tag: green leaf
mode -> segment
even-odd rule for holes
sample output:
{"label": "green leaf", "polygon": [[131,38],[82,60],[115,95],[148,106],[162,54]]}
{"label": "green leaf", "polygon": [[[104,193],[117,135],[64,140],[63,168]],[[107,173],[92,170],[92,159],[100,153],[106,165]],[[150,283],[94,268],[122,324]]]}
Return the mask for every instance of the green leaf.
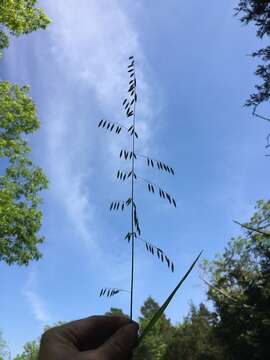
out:
{"label": "green leaf", "polygon": [[179,289],[188,276],[199,259],[202,253],[202,250],[190,267],[178,284],[163,304],[159,309],[154,315],[145,328],[139,337],[137,344],[137,347],[145,337],[150,331],[165,311],[168,306],[176,293]]}

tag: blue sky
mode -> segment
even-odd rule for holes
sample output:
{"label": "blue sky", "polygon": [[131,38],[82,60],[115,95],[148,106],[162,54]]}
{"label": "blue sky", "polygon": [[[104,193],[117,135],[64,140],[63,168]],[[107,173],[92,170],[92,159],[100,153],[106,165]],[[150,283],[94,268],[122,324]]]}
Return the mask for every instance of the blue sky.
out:
{"label": "blue sky", "polygon": [[[163,248],[174,261],[176,268],[175,275],[170,274],[163,265],[146,253],[141,243],[136,245],[135,316],[139,316],[139,309],[146,297],[151,295],[161,304],[202,248],[205,258],[211,259],[216,252],[221,252],[228,240],[241,232],[232,220],[246,221],[252,213],[256,200],[268,197],[269,183],[269,160],[264,155],[265,138],[269,130],[266,123],[252,117],[250,109],[242,108],[257,79],[253,75],[256,63],[248,54],[262,45],[256,38],[253,26],[245,27],[232,15],[237,1],[180,2],[172,0],[166,2],[118,0],[64,0],[46,0],[39,3],[54,21],[47,30],[13,39],[1,63],[1,79],[7,79],[20,84],[29,84],[42,124],[40,131],[30,138],[34,162],[43,167],[50,181],[50,188],[44,195],[44,220],[41,232],[47,239],[41,247],[43,259],[25,268],[0,264],[1,295],[0,300],[0,326],[13,354],[18,353],[25,342],[37,338],[46,324],[103,313],[111,307],[121,307],[128,313],[129,297],[124,294],[109,300],[97,298],[100,288],[106,286],[129,288],[130,270],[130,247],[122,238],[129,229],[129,216],[109,213],[108,206],[111,200],[128,197],[129,188],[118,183],[115,179],[117,169],[126,166],[117,159],[121,147],[130,147],[129,138],[122,135],[117,137],[97,129],[96,124],[103,118],[121,122],[125,120],[121,105],[126,93],[128,78],[126,72],[127,58],[132,55],[136,56],[138,72],[138,126],[140,137],[136,148],[139,154],[148,154],[172,165],[177,173],[174,177],[150,171],[143,162],[137,164],[137,172],[168,189],[177,198],[178,208],[174,209],[148,193],[140,182],[136,186],[136,195],[143,237]],[[191,299],[196,304],[206,300],[204,287],[195,270],[168,308],[167,315],[175,324],[187,313]],[[268,105],[260,109],[267,115]]]}

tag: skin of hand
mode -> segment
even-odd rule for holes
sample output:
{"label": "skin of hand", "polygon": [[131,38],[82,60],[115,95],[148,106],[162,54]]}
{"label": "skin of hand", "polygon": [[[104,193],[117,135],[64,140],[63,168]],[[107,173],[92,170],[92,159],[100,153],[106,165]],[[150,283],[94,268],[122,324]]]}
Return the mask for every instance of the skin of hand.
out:
{"label": "skin of hand", "polygon": [[131,359],[132,351],[137,341],[138,331],[139,327],[137,323],[123,317],[113,316],[94,316],[78,320],[56,327],[50,329],[42,335],[39,356],[39,360],[126,360]]}

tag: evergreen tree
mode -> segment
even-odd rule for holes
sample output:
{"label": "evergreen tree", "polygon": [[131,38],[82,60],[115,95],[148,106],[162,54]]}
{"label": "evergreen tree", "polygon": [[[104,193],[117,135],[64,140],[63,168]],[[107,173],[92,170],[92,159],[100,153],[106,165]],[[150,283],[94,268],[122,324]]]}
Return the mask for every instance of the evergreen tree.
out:
{"label": "evergreen tree", "polygon": [[[169,321],[163,313],[161,317],[147,336],[140,344],[136,350],[134,354],[134,360],[141,360],[145,359],[150,360],[159,360],[163,359],[166,352],[168,342],[171,337],[173,333],[173,328],[171,324],[170,319]],[[142,331],[159,308],[158,302],[157,304],[152,297],[148,297],[144,304],[141,308],[141,313],[142,315],[139,319],[140,328]]]}
{"label": "evergreen tree", "polygon": [[197,308],[191,303],[190,312],[179,325],[175,328],[173,337],[168,345],[166,354],[164,360],[206,360],[225,360],[226,358],[223,353],[222,348],[217,338],[214,333],[215,315],[208,310],[204,304],[200,304],[198,308]]}
{"label": "evergreen tree", "polygon": [[[253,23],[257,29],[257,35],[260,39],[266,36],[266,37],[270,35],[270,0],[241,0],[235,10],[237,15],[241,15],[240,21],[245,24]],[[256,85],[257,92],[253,93],[250,97],[246,103],[247,106],[252,106],[256,109],[257,106],[263,102],[269,100],[270,96],[270,46],[267,46],[253,53],[252,56],[260,59],[265,63],[258,66],[256,71],[256,75],[262,80],[262,84]]]}

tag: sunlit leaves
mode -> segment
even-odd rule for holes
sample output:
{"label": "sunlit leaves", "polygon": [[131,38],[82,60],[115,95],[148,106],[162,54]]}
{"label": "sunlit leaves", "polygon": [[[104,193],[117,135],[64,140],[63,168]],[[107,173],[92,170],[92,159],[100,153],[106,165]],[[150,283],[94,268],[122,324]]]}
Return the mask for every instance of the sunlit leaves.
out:
{"label": "sunlit leaves", "polygon": [[4,173],[0,178],[0,260],[7,262],[8,264],[17,263],[20,265],[27,265],[30,260],[39,259],[41,255],[36,246],[44,240],[39,234],[41,225],[42,213],[38,207],[41,202],[41,198],[38,193],[47,187],[48,181],[41,168],[34,166],[32,162],[27,156],[31,149],[25,139],[25,134],[32,133],[38,129],[40,125],[33,100],[27,94],[29,88],[10,84],[9,82],[0,82],[0,127],[1,131],[0,142],[0,157],[7,161],[7,166]]}
{"label": "sunlit leaves", "polygon": [[[0,1],[0,21],[1,25],[0,36],[0,54],[2,49],[9,46],[8,32],[12,35],[18,36],[22,34],[26,34],[39,29],[45,29],[51,21],[45,13],[43,9],[38,8],[34,7],[38,0],[15,0],[6,0],[4,1]],[[6,32],[2,31],[5,30]]]}

